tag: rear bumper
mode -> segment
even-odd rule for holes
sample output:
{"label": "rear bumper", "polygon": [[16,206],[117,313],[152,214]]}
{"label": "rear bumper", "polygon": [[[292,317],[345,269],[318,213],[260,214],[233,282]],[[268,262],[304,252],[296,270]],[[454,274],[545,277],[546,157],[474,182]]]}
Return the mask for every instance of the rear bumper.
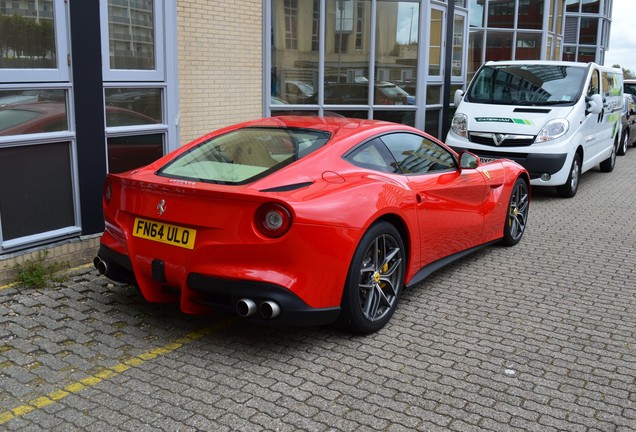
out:
{"label": "rear bumper", "polygon": [[[153,284],[141,284],[140,289],[146,298],[161,301],[167,300],[180,301],[182,310],[198,311],[209,310],[237,313],[237,303],[241,300],[247,299],[253,302],[258,308],[256,313],[244,318],[248,320],[259,321],[267,324],[289,326],[314,326],[328,324],[334,322],[340,313],[340,307],[316,308],[310,307],[299,297],[288,289],[272,283],[244,280],[238,280],[215,277],[197,273],[189,273],[186,277],[186,286],[183,290],[173,286],[163,286],[161,270],[155,271],[155,267],[160,270],[164,264],[153,264]],[[94,261],[95,267],[105,276],[117,282],[137,284],[130,258],[102,244]],[[259,312],[264,302],[273,302],[281,309],[277,316],[270,318]],[[155,287],[163,291],[167,294],[143,292]]]}

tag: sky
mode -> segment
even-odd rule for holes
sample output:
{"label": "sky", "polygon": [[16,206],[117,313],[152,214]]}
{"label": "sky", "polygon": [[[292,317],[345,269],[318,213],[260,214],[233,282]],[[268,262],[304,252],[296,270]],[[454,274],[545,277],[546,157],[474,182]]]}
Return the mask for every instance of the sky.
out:
{"label": "sky", "polygon": [[636,73],[636,32],[633,30],[636,25],[636,2],[633,0],[613,0],[612,20],[610,34],[609,49],[605,55],[605,65],[610,66],[618,64],[623,68]]}

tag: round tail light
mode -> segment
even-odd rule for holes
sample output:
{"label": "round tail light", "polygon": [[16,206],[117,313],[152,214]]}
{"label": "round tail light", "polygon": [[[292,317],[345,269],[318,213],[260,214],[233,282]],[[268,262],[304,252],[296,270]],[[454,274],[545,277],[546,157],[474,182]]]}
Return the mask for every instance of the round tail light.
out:
{"label": "round tail light", "polygon": [[260,206],[257,210],[255,216],[255,223],[260,233],[267,237],[276,238],[283,236],[290,228],[292,223],[292,219],[291,214],[288,209],[281,205],[276,203],[267,203]]}

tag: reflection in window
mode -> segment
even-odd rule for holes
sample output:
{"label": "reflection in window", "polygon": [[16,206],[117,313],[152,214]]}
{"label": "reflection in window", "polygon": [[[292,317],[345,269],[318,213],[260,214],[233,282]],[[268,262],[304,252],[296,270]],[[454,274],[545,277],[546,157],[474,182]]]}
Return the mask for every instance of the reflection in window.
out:
{"label": "reflection in window", "polygon": [[0,68],[7,69],[27,68],[32,69],[52,69],[57,67],[56,52],[56,44],[54,26],[53,0],[40,0],[34,4],[23,1],[0,1]]}
{"label": "reflection in window", "polygon": [[[374,105],[414,105],[415,101],[418,54],[419,14],[419,4],[411,2],[398,2],[380,1],[377,5],[376,57],[375,72],[376,82],[374,96]],[[375,115],[374,118],[381,118]]]}
{"label": "reflection in window", "polygon": [[387,121],[413,126],[415,121],[415,111],[402,111],[388,110],[384,111],[378,110],[374,110],[373,117],[374,119]]}
{"label": "reflection in window", "polygon": [[470,5],[469,18],[469,25],[472,27],[485,27],[485,18],[484,14],[485,8],[485,0],[472,0]]}
{"label": "reflection in window", "polygon": [[285,22],[285,45],[286,49],[297,49],[298,45],[298,0],[284,0]]}
{"label": "reflection in window", "polygon": [[62,131],[68,130],[66,95],[65,90],[47,89],[31,89],[16,91],[0,91],[0,136],[16,135]]}
{"label": "reflection in window", "polygon": [[598,18],[581,18],[580,25],[579,43],[587,45],[596,45],[597,41],[598,27]]}
{"label": "reflection in window", "polygon": [[512,45],[513,33],[509,32],[488,32],[486,42],[486,56],[485,61],[508,60],[512,58]]}
{"label": "reflection in window", "polygon": [[442,90],[441,92],[442,87],[439,85],[427,85],[426,102],[427,105],[434,105],[441,104]]}
{"label": "reflection in window", "polygon": [[[319,60],[319,0],[272,0],[271,5],[272,9],[271,96],[273,105],[298,104],[314,104],[318,103],[317,96],[318,68]],[[298,32],[298,28],[312,29],[312,31]]]}
{"label": "reflection in window", "polygon": [[155,45],[153,0],[108,0],[108,19],[110,69],[128,69],[155,70]]}
{"label": "reflection in window", "polygon": [[454,20],[452,48],[452,76],[459,77],[462,75],[462,62],[463,56],[464,34],[464,24],[465,18],[461,15],[455,15]]}
{"label": "reflection in window", "polygon": [[403,174],[422,174],[453,169],[455,169],[455,161],[451,153],[435,142],[429,139],[415,134],[397,133],[383,136],[382,139],[395,159]]}
{"label": "reflection in window", "polygon": [[[0,148],[0,203],[3,203],[1,224],[3,241],[6,241],[68,227],[75,226],[73,188],[71,179],[72,167],[71,147],[69,142]],[[17,183],[21,187],[14,187]]]}
{"label": "reflection in window", "polygon": [[[543,21],[544,3],[530,0],[519,0],[518,22],[516,26],[520,29],[542,29]],[[550,26],[547,30],[551,30]]]}
{"label": "reflection in window", "polygon": [[161,89],[151,88],[105,88],[106,115],[106,127],[152,124],[162,123],[162,115]]}
{"label": "reflection in window", "polygon": [[569,12],[579,12],[579,9],[581,1],[579,0],[566,0],[566,11]]}
{"label": "reflection in window", "polygon": [[151,163],[163,156],[163,134],[150,134],[148,135],[143,135],[119,137],[112,137],[107,139],[108,162],[108,169],[110,173],[118,173],[141,167]]}
{"label": "reflection in window", "polygon": [[434,110],[427,110],[425,120],[425,132],[439,139],[440,139],[440,118],[441,110],[438,109]]}
{"label": "reflection in window", "polygon": [[488,26],[492,28],[513,28],[514,24],[515,10],[515,1],[490,1],[488,8]]}
{"label": "reflection in window", "polygon": [[429,75],[440,75],[441,73],[442,58],[443,16],[443,11],[436,9],[431,9],[429,41]]}
{"label": "reflection in window", "polygon": [[[515,58],[517,60],[535,60],[540,58],[541,52],[541,41],[542,35],[539,33],[523,33],[519,32],[517,36]],[[550,58],[549,54],[546,58]]]}

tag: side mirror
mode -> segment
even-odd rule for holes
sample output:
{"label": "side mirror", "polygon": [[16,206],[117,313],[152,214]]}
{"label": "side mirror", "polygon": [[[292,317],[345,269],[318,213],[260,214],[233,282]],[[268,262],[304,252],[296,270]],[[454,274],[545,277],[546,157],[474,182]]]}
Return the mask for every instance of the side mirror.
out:
{"label": "side mirror", "polygon": [[460,89],[457,89],[454,94],[454,98],[453,101],[455,105],[455,107],[458,107],[464,95],[464,91]]}
{"label": "side mirror", "polygon": [[460,154],[459,163],[460,169],[473,169],[479,167],[479,158],[475,155],[467,151],[465,151]]}
{"label": "side mirror", "polygon": [[603,102],[602,98],[600,94],[594,94],[590,97],[586,98],[587,105],[586,109],[587,113],[598,114],[602,112],[603,108]]}

